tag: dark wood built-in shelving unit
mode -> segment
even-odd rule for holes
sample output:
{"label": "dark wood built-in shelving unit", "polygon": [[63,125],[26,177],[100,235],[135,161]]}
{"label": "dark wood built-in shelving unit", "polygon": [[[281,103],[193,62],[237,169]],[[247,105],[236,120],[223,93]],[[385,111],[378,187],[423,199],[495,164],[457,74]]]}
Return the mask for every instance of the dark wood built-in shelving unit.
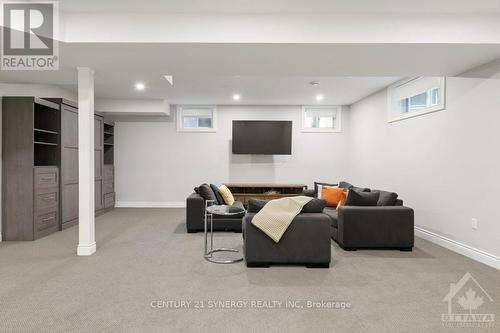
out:
{"label": "dark wood built-in shelving unit", "polygon": [[[33,240],[74,225],[78,222],[78,105],[74,102],[59,98],[13,97],[3,97],[2,102],[2,215],[2,235],[4,240],[20,241]],[[105,121],[102,115],[96,114],[94,126],[95,156],[95,201],[96,214],[108,211],[113,208],[115,203],[114,180],[114,124]]]}
{"label": "dark wood built-in shelving unit", "polygon": [[114,180],[114,135],[115,131],[114,122],[104,121],[104,147],[103,186],[103,202],[105,211],[114,208],[115,203]]}
{"label": "dark wood built-in shelving unit", "polygon": [[4,240],[13,240],[17,241],[32,240],[42,237],[58,230],[59,226],[59,205],[60,131],[61,127],[60,114],[60,106],[55,103],[35,97],[2,97],[2,180],[2,221],[3,227],[2,232]]}

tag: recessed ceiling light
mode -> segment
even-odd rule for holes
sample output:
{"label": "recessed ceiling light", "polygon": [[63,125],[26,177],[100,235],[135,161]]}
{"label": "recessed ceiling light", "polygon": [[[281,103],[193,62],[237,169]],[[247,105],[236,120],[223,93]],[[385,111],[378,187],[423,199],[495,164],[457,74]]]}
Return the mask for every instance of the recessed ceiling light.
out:
{"label": "recessed ceiling light", "polygon": [[139,82],[135,83],[135,89],[138,91],[144,91],[145,89],[145,84],[142,82]]}
{"label": "recessed ceiling light", "polygon": [[324,98],[325,97],[321,94],[317,94],[319,95],[316,95],[316,100],[318,101],[322,101]]}
{"label": "recessed ceiling light", "polygon": [[239,101],[241,98],[242,97],[238,94],[233,94],[232,98],[234,99],[232,100]]}

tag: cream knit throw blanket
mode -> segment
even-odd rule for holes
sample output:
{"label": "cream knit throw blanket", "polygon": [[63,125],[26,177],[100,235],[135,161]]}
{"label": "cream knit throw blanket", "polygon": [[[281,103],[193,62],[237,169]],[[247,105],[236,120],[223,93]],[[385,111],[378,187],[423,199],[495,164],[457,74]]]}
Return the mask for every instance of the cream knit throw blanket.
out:
{"label": "cream knit throw blanket", "polygon": [[288,197],[269,201],[253,218],[251,222],[254,225],[265,233],[277,243],[278,243],[284,233],[295,217],[297,215],[301,212],[303,206],[313,199],[312,197],[300,196],[295,197]]}

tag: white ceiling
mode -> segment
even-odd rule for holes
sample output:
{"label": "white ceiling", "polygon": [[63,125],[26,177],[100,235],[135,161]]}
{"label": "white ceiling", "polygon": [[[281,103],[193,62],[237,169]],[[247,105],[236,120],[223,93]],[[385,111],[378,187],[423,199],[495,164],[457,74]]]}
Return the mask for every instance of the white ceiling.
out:
{"label": "white ceiling", "polygon": [[[61,70],[57,71],[10,71],[0,71],[0,82],[11,83],[45,83],[56,84],[76,91],[76,66],[87,66],[95,69],[96,96],[103,98],[167,99],[171,104],[182,103],[233,104],[231,97],[234,92],[242,95],[241,104],[306,104],[317,103],[314,98],[319,92],[326,97],[320,104],[350,104],[386,86],[401,77],[420,75],[442,75],[451,76],[500,57],[500,45],[420,44],[148,44],[128,43],[124,44],[73,43],[60,45]],[[139,93],[132,88],[136,81],[143,81],[147,87],[146,91]],[[174,75],[174,85],[170,86],[164,78],[165,74]],[[312,87],[307,83],[313,80],[321,81],[320,87]]]}
{"label": "white ceiling", "polygon": [[240,13],[251,14],[274,13],[313,13],[328,14],[351,13],[379,13],[383,14],[392,13],[439,13],[458,14],[483,13],[487,14],[500,13],[500,0],[482,0],[478,1],[466,0],[351,0],[261,0],[147,0],[140,1],[134,0],[65,0],[60,2],[61,10],[69,12],[153,12],[178,13]]}
{"label": "white ceiling", "polygon": [[[323,105],[348,105],[384,87],[398,79],[393,77],[285,77],[249,76],[199,77],[181,76],[174,78],[174,87],[167,84],[160,79],[148,81],[148,90],[143,93],[133,91],[130,85],[123,88],[128,91],[128,96],[138,97],[147,96],[165,96],[170,103],[175,104],[240,104],[263,105],[288,105],[319,104],[314,97],[319,94],[324,95]],[[124,98],[121,88],[109,90],[99,85],[95,88],[99,91],[106,91],[106,98]],[[237,93],[242,97],[238,102],[232,101],[232,95]],[[314,80],[320,81],[320,86],[312,86],[308,83]]]}

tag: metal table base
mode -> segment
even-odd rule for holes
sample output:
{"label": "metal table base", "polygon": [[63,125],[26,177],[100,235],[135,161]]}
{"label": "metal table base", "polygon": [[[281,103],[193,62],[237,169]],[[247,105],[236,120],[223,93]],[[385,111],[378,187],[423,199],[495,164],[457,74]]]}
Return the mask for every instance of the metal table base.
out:
{"label": "metal table base", "polygon": [[[206,208],[213,206],[214,200],[206,200],[205,207],[205,212],[204,235],[204,256],[205,260],[213,263],[224,264],[229,264],[239,262],[243,260],[243,257],[239,258],[216,258],[212,255],[217,252],[234,252],[238,253],[239,251],[238,249],[230,248],[214,248],[213,243],[213,213]],[[208,233],[210,232],[210,248],[208,248]],[[210,231],[208,229],[208,221],[210,221]]]}

